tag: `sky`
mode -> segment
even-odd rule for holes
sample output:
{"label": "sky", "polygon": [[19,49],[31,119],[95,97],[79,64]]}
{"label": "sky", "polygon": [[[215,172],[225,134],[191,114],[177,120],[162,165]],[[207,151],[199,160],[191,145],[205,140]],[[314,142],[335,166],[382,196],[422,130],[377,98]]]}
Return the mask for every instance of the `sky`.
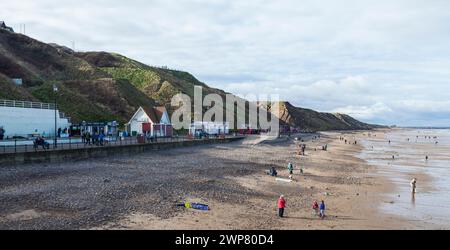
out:
{"label": "sky", "polygon": [[209,85],[236,94],[279,94],[281,99],[288,101],[294,105],[322,111],[346,113],[366,122],[389,125],[410,126],[450,126],[450,1],[446,0],[310,0],[248,0],[244,1],[222,0],[180,0],[176,1],[154,0],[134,0],[129,1],[109,0],[71,1],[64,0],[23,0],[2,2],[0,10],[0,18],[19,32],[21,23],[26,25],[25,34],[45,42],[53,42],[83,51],[101,51],[116,52],[150,65],[167,67],[187,71]]}

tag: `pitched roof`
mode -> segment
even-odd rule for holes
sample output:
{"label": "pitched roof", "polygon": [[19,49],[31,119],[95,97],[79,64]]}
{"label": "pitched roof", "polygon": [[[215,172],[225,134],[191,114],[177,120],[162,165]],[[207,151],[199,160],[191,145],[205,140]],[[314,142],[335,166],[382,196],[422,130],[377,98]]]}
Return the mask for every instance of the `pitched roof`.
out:
{"label": "pitched roof", "polygon": [[158,106],[160,107],[155,107],[154,109],[159,123],[160,122],[161,122],[163,116],[165,112],[167,112],[166,108],[163,106]]}
{"label": "pitched roof", "polygon": [[130,121],[136,116],[141,109],[145,112],[150,119],[152,123],[160,123],[162,118],[163,117],[165,112],[167,112],[166,108],[164,107],[143,107],[141,106],[136,112],[133,116]]}
{"label": "pitched roof", "polygon": [[144,111],[149,117],[152,122],[155,123],[159,123],[159,121],[158,117],[155,112],[154,109],[154,108],[145,107],[141,107]]}

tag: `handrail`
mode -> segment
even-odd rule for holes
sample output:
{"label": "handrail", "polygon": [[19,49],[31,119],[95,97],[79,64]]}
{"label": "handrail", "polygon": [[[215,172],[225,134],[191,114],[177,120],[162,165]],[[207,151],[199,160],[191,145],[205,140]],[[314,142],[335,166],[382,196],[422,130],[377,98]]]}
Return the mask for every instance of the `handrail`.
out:
{"label": "handrail", "polygon": [[[43,109],[55,110],[55,104],[50,103],[34,102],[25,101],[9,100],[0,99],[0,107],[9,107],[24,108]],[[64,112],[59,112],[60,118],[65,118],[70,119],[70,118],[66,116]],[[57,109],[59,107],[57,106],[56,106]]]}

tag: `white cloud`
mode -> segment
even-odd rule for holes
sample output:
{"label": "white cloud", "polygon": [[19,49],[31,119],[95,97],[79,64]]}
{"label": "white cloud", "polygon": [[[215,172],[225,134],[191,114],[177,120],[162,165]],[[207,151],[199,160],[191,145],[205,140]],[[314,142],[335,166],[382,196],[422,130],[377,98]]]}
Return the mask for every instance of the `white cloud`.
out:
{"label": "white cloud", "polygon": [[[347,0],[340,1],[290,0],[270,1],[258,0],[240,1],[218,0],[211,1],[189,0],[171,1],[155,0],[151,1],[139,0],[130,1],[106,0],[77,1],[71,0],[21,0],[2,3],[0,15],[9,24],[18,30],[21,23],[27,23],[27,34],[40,40],[68,45],[75,41],[76,48],[82,50],[101,50],[117,52],[151,65],[166,65],[172,68],[187,70],[214,87],[223,88],[237,94],[244,94],[250,91],[267,93],[278,92],[281,97],[295,104],[326,111],[344,107],[365,107],[369,109],[381,102],[400,115],[388,117],[390,123],[408,124],[412,121],[422,119],[425,107],[433,106],[430,112],[437,114],[426,118],[431,124],[443,123],[442,114],[450,97],[450,88],[448,84],[450,77],[450,32],[448,28],[450,21],[450,1],[438,0],[431,2],[423,0],[392,0],[369,1]],[[389,114],[380,112],[378,116],[365,116],[368,122],[385,122]],[[429,101],[434,104],[410,105]]]}
{"label": "white cloud", "polygon": [[394,111],[383,103],[377,103],[371,106],[348,106],[335,109],[331,112],[338,113],[342,113],[350,115],[358,119],[364,119],[369,120],[377,117],[381,115],[385,115],[388,113],[390,113]]}

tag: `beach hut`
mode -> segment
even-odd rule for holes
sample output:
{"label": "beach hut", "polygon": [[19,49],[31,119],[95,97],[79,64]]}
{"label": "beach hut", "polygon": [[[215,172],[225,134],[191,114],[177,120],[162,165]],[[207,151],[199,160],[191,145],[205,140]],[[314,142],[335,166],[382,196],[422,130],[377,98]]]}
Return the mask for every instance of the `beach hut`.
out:
{"label": "beach hut", "polygon": [[127,124],[126,123],[128,133],[132,135],[143,135],[161,137],[172,137],[173,132],[173,128],[170,120],[169,115],[165,107],[161,106],[162,107],[140,107],[135,113]]}

